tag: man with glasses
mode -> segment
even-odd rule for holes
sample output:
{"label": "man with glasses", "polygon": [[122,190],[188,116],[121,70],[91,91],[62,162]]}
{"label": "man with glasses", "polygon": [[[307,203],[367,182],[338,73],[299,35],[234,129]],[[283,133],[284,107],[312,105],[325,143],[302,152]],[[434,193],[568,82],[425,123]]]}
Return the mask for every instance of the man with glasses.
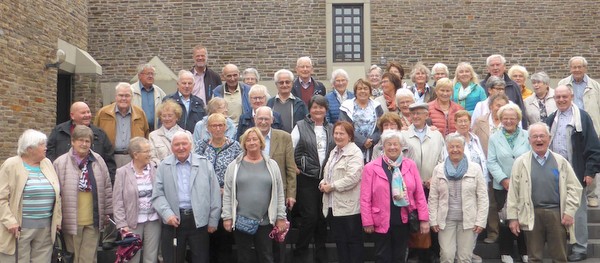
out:
{"label": "man with glasses", "polygon": [[181,127],[193,134],[196,123],[201,120],[206,114],[204,102],[198,97],[191,94],[194,86],[194,78],[192,72],[185,70],[181,70],[178,75],[178,79],[177,83],[178,87],[178,91],[166,97],[165,99],[172,99],[180,105],[183,111],[181,116],[177,123]]}
{"label": "man with glasses", "polygon": [[285,69],[281,69],[274,74],[274,78],[278,93],[275,97],[269,99],[267,103],[268,107],[272,108],[273,112],[280,114],[285,121],[282,122],[282,129],[288,133],[291,133],[297,122],[305,118],[308,111],[306,106],[302,100],[291,93],[294,76],[292,72]]}
{"label": "man with glasses", "polygon": [[296,73],[298,77],[293,84],[292,93],[294,96],[300,98],[307,106],[312,96],[319,95],[326,96],[326,89],[322,82],[317,81],[312,77],[313,71],[313,65],[311,59],[308,57],[301,57],[297,60],[296,69]]}
{"label": "man with glasses", "polygon": [[142,108],[146,115],[148,121],[150,132],[160,127],[159,116],[156,115],[156,110],[166,95],[164,91],[158,86],[154,85],[155,69],[151,64],[144,64],[139,66],[138,67],[138,81],[132,84],[133,92],[132,104]]}
{"label": "man with glasses", "polygon": [[[267,101],[270,97],[266,87],[262,85],[257,84],[251,87],[249,93],[249,98],[251,102],[251,111],[245,113],[240,116],[237,131],[236,140],[240,141],[239,140],[241,135],[248,129],[255,126],[255,120],[256,110],[260,107],[267,106]],[[271,126],[276,129],[282,129],[282,121],[281,117],[278,113],[274,112],[274,120]]]}
{"label": "man with glasses", "polygon": [[222,76],[226,82],[216,87],[213,91],[213,96],[223,98],[227,101],[228,109],[228,116],[237,126],[242,114],[253,111],[250,105],[248,92],[249,94],[250,87],[242,82],[239,81],[240,76],[240,72],[237,66],[232,64],[227,64],[222,71]]}

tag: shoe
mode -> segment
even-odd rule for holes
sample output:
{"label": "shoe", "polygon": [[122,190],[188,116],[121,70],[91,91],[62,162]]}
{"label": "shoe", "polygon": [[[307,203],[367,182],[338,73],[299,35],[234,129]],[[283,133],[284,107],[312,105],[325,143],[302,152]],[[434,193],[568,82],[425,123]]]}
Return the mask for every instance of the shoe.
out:
{"label": "shoe", "polygon": [[489,237],[484,239],[484,243],[491,244],[496,243],[497,239],[495,238],[491,238]]}
{"label": "shoe", "polygon": [[591,207],[598,207],[599,205],[599,201],[597,197],[589,197],[587,198],[588,206]]}
{"label": "shoe", "polygon": [[524,263],[528,263],[528,255],[522,255],[521,258],[522,258],[522,262]]}
{"label": "shoe", "polygon": [[511,256],[509,255],[501,255],[501,262],[506,263],[513,263],[513,260]]}
{"label": "shoe", "polygon": [[472,263],[482,263],[482,258],[479,256],[475,254],[473,254],[472,257]]}
{"label": "shoe", "polygon": [[568,258],[567,258],[569,262],[575,262],[584,260],[588,257],[587,256],[586,254],[574,252],[570,256],[569,254]]}

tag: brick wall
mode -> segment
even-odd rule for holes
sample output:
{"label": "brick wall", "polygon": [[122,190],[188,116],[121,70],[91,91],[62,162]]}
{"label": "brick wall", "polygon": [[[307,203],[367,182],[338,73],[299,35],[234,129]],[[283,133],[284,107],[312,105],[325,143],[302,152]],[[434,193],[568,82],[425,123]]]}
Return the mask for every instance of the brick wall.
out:
{"label": "brick wall", "polygon": [[56,113],[56,89],[57,73],[56,69],[45,70],[45,64],[55,59],[58,37],[83,49],[87,49],[87,1],[81,0],[59,1],[30,0],[26,1],[9,0],[0,2],[0,162],[16,154],[17,142],[18,138],[25,129],[34,128],[48,134],[55,125]]}
{"label": "brick wall", "polygon": [[[175,72],[192,64],[190,49],[200,42],[209,48],[209,64],[217,71],[226,63],[236,63],[241,69],[252,66],[258,69],[265,79],[271,79],[274,72],[281,68],[293,69],[297,56],[309,55],[320,61],[315,70],[318,79],[326,81],[325,0],[295,1],[164,1],[148,3],[138,3],[134,1],[112,1],[110,6],[106,1],[90,0],[90,52],[104,67],[105,75],[101,77],[101,82],[127,80],[134,74],[135,65],[157,55]],[[536,1],[448,1],[444,0],[422,1],[372,0],[371,5],[372,63],[380,63],[380,56],[399,61],[409,69],[418,60],[429,66],[441,61],[450,66],[451,72],[459,62],[470,61],[478,73],[485,74],[485,58],[492,53],[503,53],[510,64],[519,63],[526,66],[530,72],[545,70],[555,79],[568,74],[566,64],[571,55],[587,56],[592,72],[599,59],[598,45],[594,44],[600,30],[599,17],[600,1],[558,1],[554,0]],[[578,17],[573,19],[571,10],[577,10]]]}

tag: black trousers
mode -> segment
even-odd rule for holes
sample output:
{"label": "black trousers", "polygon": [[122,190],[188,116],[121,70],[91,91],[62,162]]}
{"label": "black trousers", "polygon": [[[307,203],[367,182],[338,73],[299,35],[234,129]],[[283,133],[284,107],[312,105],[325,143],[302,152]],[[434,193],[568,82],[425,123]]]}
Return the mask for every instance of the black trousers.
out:
{"label": "black trousers", "polygon": [[297,202],[294,208],[296,214],[299,215],[298,219],[298,228],[299,232],[294,253],[297,262],[305,262],[308,255],[308,248],[312,238],[314,239],[315,249],[314,262],[327,262],[328,260],[325,244],[327,235],[327,224],[322,212],[322,194],[318,188],[319,179],[309,177],[302,175],[297,175]]}
{"label": "black trousers", "polygon": [[334,235],[334,239],[336,243],[338,258],[338,262],[359,263],[363,263],[363,230],[362,226],[361,215],[359,214],[344,216],[333,216],[332,209],[329,208],[327,220],[328,219],[331,231]]}
{"label": "black trousers", "polygon": [[[500,254],[503,255],[511,255],[513,247],[514,241],[516,239],[519,252],[520,255],[527,255],[527,248],[525,240],[525,234],[522,232],[518,237],[513,234],[510,230],[507,223],[499,225],[499,235],[498,239]],[[497,204],[497,208],[499,212],[504,206],[507,198],[507,190],[498,190],[494,189],[494,193]]]}
{"label": "black trousers", "polygon": [[232,247],[234,242],[233,233],[227,232],[224,228],[222,219],[220,219],[219,224],[217,230],[210,235],[210,262],[215,263],[229,263],[233,262],[233,252]]}
{"label": "black trousers", "polygon": [[[163,259],[165,263],[184,263],[186,259],[186,250],[189,245],[191,256],[191,263],[209,263],[209,236],[207,226],[196,228],[193,214],[189,215],[181,215],[179,228],[175,228],[172,226],[164,224],[162,225],[161,242]],[[177,246],[173,247],[173,238],[177,237]]]}
{"label": "black trousers", "polygon": [[375,253],[376,263],[402,263],[406,262],[409,236],[410,232],[408,224],[404,224],[400,225],[391,225],[386,234],[377,233],[373,233],[375,244]]}
{"label": "black trousers", "polygon": [[[261,263],[273,263],[272,239],[269,238],[269,234],[273,228],[271,224],[263,226],[259,226],[257,231],[253,236],[236,230],[234,232],[234,236],[237,249],[237,263],[252,263],[256,262]],[[255,248],[253,252],[252,246]]]}

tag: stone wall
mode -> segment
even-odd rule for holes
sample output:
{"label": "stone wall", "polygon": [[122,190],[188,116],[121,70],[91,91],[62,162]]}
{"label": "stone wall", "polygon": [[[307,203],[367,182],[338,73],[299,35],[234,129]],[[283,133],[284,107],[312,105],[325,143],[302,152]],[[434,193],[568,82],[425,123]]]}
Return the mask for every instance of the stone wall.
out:
{"label": "stone wall", "polygon": [[[297,57],[307,55],[317,59],[315,71],[317,78],[324,81],[328,78],[326,63],[325,0],[291,1],[274,0],[252,1],[156,1],[149,3],[138,3],[134,1],[111,1],[110,6],[106,1],[90,0],[90,52],[104,68],[103,82],[128,80],[134,73],[135,65],[157,55],[174,71],[192,66],[191,48],[198,43],[208,47],[210,65],[218,72],[225,63],[235,63],[242,69],[251,66],[257,68],[266,80],[271,79],[274,72],[281,68],[293,68]],[[592,72],[600,57],[596,43],[600,25],[598,25],[600,1],[560,1],[554,0],[534,1],[440,0],[424,1],[372,0],[371,5],[372,63],[379,64],[382,56],[388,61],[397,60],[409,69],[418,60],[430,66],[437,62],[445,62],[453,72],[458,62],[471,61],[479,75],[485,73],[485,58],[492,53],[503,53],[510,64],[520,63],[533,72],[546,70],[553,79],[568,75],[566,64],[571,55],[587,56]],[[577,18],[572,17],[573,10],[577,10]]]}
{"label": "stone wall", "polygon": [[34,128],[48,134],[55,125],[56,115],[56,92],[57,72],[55,68],[45,70],[45,64],[55,60],[58,37],[83,49],[87,49],[87,1],[81,0],[57,1],[29,0],[23,1],[9,0],[0,2],[0,162],[7,158],[16,154],[17,142],[18,138],[25,129]]}

